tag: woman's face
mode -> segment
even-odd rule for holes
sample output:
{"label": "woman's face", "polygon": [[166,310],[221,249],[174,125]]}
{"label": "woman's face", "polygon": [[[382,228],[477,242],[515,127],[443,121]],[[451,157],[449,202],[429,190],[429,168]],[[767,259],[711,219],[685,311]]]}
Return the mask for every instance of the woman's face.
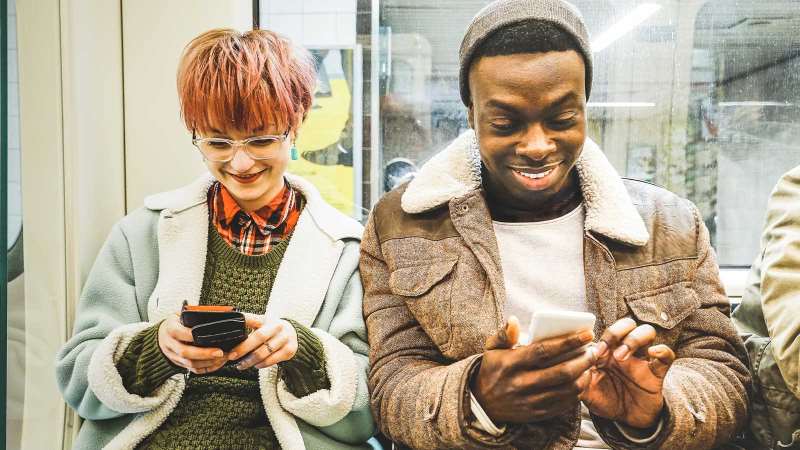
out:
{"label": "woman's face", "polygon": [[[247,147],[238,147],[233,159],[226,163],[222,163],[205,160],[205,164],[216,179],[221,182],[234,198],[242,209],[249,212],[254,211],[264,206],[280,192],[284,185],[283,176],[286,170],[289,158],[289,151],[295,136],[291,132],[285,140],[276,144],[280,146],[279,151],[275,152],[275,156],[265,160],[254,160],[244,151]],[[282,135],[286,130],[268,127],[249,131],[237,129],[211,130],[200,134],[200,137],[214,137],[241,140],[256,136],[271,135]]]}

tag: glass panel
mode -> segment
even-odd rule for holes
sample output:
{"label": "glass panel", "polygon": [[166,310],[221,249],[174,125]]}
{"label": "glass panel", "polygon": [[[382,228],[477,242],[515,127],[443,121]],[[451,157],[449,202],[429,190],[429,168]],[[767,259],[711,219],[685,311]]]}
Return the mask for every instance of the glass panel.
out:
{"label": "glass panel", "polygon": [[[574,0],[585,17],[593,41],[595,72],[589,107],[589,136],[599,143],[616,169],[626,176],[658,184],[696,202],[709,228],[722,266],[748,266],[756,255],[767,195],[779,176],[800,160],[797,124],[799,99],[800,13],[793,0],[682,2],[644,2],[628,0]],[[421,0],[386,0],[379,3],[381,41],[380,84],[381,175],[385,190],[391,188],[467,128],[466,111],[458,95],[458,52],[461,36],[471,18],[488,0],[445,0],[434,3]],[[359,2],[359,12],[371,12],[368,2]]]}
{"label": "glass panel", "polygon": [[714,0],[707,3],[698,13],[695,27],[687,150],[687,156],[692,159],[686,181],[690,196],[700,207],[710,228],[716,230],[716,247],[722,264],[747,265],[756,256],[769,193],[780,176],[800,161],[800,34],[800,10],[796,1],[776,0],[754,2],[741,0]]}
{"label": "glass panel", "polygon": [[259,7],[260,26],[285,35],[310,50],[316,61],[319,82],[315,94],[314,103],[300,131],[296,144],[299,158],[289,164],[289,171],[312,181],[328,202],[341,211],[358,219],[365,217],[367,211],[362,208],[361,181],[361,129],[362,119],[360,102],[353,102],[353,98],[361,99],[361,48],[356,42],[356,0],[333,0],[322,2],[311,0],[299,0],[287,2],[261,0]]}
{"label": "glass panel", "polygon": [[7,126],[8,138],[8,164],[6,192],[8,201],[7,219],[7,302],[7,386],[6,449],[17,449],[21,447],[21,442],[23,419],[25,368],[25,315],[22,236],[21,153],[19,134],[19,87],[17,67],[17,48],[15,0],[8,0],[7,5],[8,45],[5,49],[8,73],[7,85],[8,99],[8,118],[2,125]]}

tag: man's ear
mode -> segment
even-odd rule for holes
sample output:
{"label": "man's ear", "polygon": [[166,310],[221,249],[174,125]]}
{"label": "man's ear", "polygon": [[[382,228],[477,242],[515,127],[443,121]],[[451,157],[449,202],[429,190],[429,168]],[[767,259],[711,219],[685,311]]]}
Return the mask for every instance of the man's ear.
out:
{"label": "man's ear", "polygon": [[474,122],[474,104],[471,104],[468,108],[468,114],[467,118],[469,126],[474,130],[475,129]]}

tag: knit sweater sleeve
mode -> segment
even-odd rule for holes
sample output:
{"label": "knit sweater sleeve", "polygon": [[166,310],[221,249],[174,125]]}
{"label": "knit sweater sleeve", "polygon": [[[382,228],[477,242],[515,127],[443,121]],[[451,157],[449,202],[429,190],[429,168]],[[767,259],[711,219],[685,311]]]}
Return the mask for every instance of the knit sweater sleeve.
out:
{"label": "knit sweater sleeve", "polygon": [[297,335],[298,347],[296,354],[292,359],[279,363],[281,377],[286,384],[289,391],[297,397],[304,397],[319,390],[330,388],[330,381],[324,363],[324,353],[321,341],[311,330],[291,319],[285,319],[294,327]]}
{"label": "knit sweater sleeve", "polygon": [[124,385],[128,392],[142,396],[148,396],[159,387],[170,377],[185,370],[174,364],[161,352],[158,342],[159,323],[144,330],[135,336],[116,364]]}

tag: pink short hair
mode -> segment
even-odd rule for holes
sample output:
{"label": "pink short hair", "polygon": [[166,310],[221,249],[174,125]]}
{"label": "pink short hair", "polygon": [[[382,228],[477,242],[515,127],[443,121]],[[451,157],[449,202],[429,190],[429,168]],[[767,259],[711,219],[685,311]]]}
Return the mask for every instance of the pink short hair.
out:
{"label": "pink short hair", "polygon": [[229,29],[214,29],[200,35],[191,41],[184,50],[178,70],[177,84],[183,121],[189,130],[209,131],[213,129],[222,130],[230,128],[252,130],[274,126],[282,132],[287,129],[296,131],[311,107],[316,80],[316,72],[313,60],[308,51],[291,43],[288,39],[268,30],[254,30],[243,33]]}

